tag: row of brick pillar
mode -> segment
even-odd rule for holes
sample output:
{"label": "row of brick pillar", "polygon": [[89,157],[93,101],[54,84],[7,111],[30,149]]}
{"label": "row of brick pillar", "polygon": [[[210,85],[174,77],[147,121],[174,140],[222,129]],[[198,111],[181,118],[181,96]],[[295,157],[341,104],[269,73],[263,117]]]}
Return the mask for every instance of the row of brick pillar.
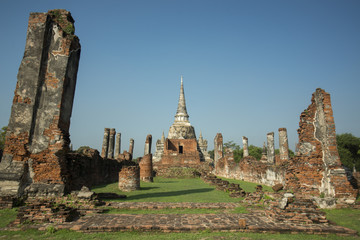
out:
{"label": "row of brick pillar", "polygon": [[[285,128],[279,128],[279,146],[280,160],[283,161],[289,160],[289,149],[288,144],[287,129]],[[271,164],[275,164],[275,155],[274,136],[274,132],[271,132],[267,134],[267,153],[266,151],[267,158],[267,162]],[[221,133],[218,133],[215,138],[214,141],[214,160],[215,164],[219,159],[223,157],[223,138]],[[248,138],[244,136],[242,137],[243,147],[243,157],[245,157],[249,156],[248,145]]]}
{"label": "row of brick pillar", "polygon": [[[121,133],[116,133],[116,132],[115,128],[105,128],[104,130],[104,134],[102,147],[101,156],[103,158],[116,159],[121,153]],[[130,138],[129,152],[132,156],[133,154],[134,144],[134,140]],[[116,134],[116,139],[115,137]]]}

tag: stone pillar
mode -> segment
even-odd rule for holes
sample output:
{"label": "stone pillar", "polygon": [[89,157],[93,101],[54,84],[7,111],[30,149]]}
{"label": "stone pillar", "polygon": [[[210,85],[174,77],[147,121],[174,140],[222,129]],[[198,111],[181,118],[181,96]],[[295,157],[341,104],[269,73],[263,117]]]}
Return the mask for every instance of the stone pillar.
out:
{"label": "stone pillar", "polygon": [[215,167],[218,160],[223,157],[223,138],[221,133],[217,133],[214,140],[214,161]]}
{"label": "stone pillar", "polygon": [[152,137],[152,136],[150,133],[149,135],[147,135],[145,143],[144,155],[151,154]]}
{"label": "stone pillar", "polygon": [[134,139],[131,138],[130,140],[129,151],[130,154],[133,155],[134,143]]}
{"label": "stone pillar", "polygon": [[115,150],[115,158],[116,160],[121,152],[121,133],[117,133],[116,135]]}
{"label": "stone pillar", "polygon": [[249,156],[248,147],[248,138],[244,136],[242,137],[243,147],[243,157],[245,157]]}
{"label": "stone pillar", "polygon": [[140,190],[140,170],[139,166],[123,166],[120,172],[119,173],[119,185],[118,185],[120,190],[126,192],[134,191],[136,190]]}
{"label": "stone pillar", "polygon": [[114,128],[111,128],[110,130],[109,141],[109,145],[107,158],[112,159],[114,158],[114,152],[115,140],[115,136],[116,132]]}
{"label": "stone pillar", "polygon": [[283,161],[288,161],[289,159],[289,149],[288,144],[287,129],[285,128],[279,128],[279,146],[280,160]]}
{"label": "stone pillar", "polygon": [[78,37],[74,35],[74,21],[70,12],[63,10],[51,10],[46,13],[30,13],[25,49],[22,61],[20,65],[17,80],[6,137],[5,145],[2,160],[0,166],[0,196],[18,197],[32,193],[42,195],[62,195],[67,186],[69,176],[66,161],[66,154],[69,150],[70,139],[69,130],[73,104],[81,46]]}
{"label": "stone pillar", "polygon": [[273,164],[275,163],[275,155],[274,138],[274,132],[272,132],[267,134],[267,159],[268,163]]}
{"label": "stone pillar", "polygon": [[102,147],[101,156],[103,158],[107,158],[108,154],[109,144],[109,140],[110,130],[109,128],[105,128],[104,130],[104,134]]}

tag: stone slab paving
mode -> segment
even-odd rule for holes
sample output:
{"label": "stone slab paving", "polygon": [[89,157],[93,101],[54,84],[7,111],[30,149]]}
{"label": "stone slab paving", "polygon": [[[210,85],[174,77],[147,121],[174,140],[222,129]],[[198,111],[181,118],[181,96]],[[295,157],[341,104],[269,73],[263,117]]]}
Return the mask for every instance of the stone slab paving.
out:
{"label": "stone slab paving", "polygon": [[232,209],[240,206],[240,204],[238,203],[204,203],[182,202],[178,203],[170,202],[111,202],[106,205],[113,208],[122,209],[174,209],[178,208],[191,209]]}
{"label": "stone slab paving", "polygon": [[[56,227],[62,229],[66,228],[72,230],[84,232],[125,231],[129,230],[150,231],[177,232],[188,232],[205,230],[220,231],[260,232],[263,233],[298,233],[321,234],[329,234],[331,233],[343,235],[356,235],[356,231],[344,227],[326,224],[289,224],[277,222],[264,215],[260,212],[255,212],[248,214],[97,214],[84,217],[74,222],[61,224]],[[245,220],[246,226],[241,224]]]}
{"label": "stone slab paving", "polygon": [[[60,230],[64,228],[84,232],[124,231],[134,230],[145,231],[180,232],[188,232],[205,230],[220,231],[257,232],[264,233],[297,233],[320,234],[328,234],[332,233],[342,235],[355,235],[358,233],[354,230],[339,226],[327,224],[296,224],[279,222],[272,218],[266,216],[262,210],[252,210],[251,213],[242,214],[234,213],[206,214],[101,214],[89,215],[81,218],[74,222],[61,224],[57,226]],[[240,203],[176,203],[142,202],[109,202],[108,206],[121,209],[154,209],[177,208],[229,209],[238,207]]]}

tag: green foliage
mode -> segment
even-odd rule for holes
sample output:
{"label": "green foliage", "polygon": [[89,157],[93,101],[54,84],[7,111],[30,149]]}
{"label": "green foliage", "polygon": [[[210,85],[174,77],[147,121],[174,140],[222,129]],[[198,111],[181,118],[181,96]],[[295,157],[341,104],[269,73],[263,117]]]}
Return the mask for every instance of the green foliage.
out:
{"label": "green foliage", "polygon": [[233,151],[236,150],[240,150],[240,146],[233,142],[234,141],[229,141],[225,143],[224,144],[224,148],[229,148],[233,150]]}
{"label": "green foliage", "polygon": [[214,159],[214,150],[212,150],[207,152],[209,153],[211,159]]}
{"label": "green foliage", "polygon": [[64,32],[68,34],[69,35],[73,35],[75,31],[75,29],[72,23],[68,23],[64,28],[64,30],[63,28]]}
{"label": "green foliage", "polygon": [[4,149],[5,141],[6,134],[7,128],[7,126],[4,126],[0,131],[0,149]]}
{"label": "green foliage", "polygon": [[342,134],[337,134],[336,137],[338,150],[342,164],[351,169],[355,166],[356,170],[360,170],[360,138],[354,136],[350,133],[346,133]]}
{"label": "green foliage", "polygon": [[56,22],[62,26],[64,32],[68,35],[73,35],[75,31],[74,25],[67,20],[64,15],[61,14],[60,10],[57,9],[55,10],[50,11],[50,13],[55,22]]}
{"label": "green foliage", "polygon": [[[239,162],[243,157],[243,149],[238,145],[232,141],[227,141],[229,142],[224,143],[224,148],[230,148],[233,150],[234,158],[235,162]],[[248,148],[249,155],[256,158],[258,160],[260,160],[262,156],[262,148],[252,145],[251,144]]]}
{"label": "green foliage", "polygon": [[262,156],[262,148],[254,146],[255,145],[250,145],[248,149],[249,153],[249,155],[254,157],[258,160],[260,160]]}

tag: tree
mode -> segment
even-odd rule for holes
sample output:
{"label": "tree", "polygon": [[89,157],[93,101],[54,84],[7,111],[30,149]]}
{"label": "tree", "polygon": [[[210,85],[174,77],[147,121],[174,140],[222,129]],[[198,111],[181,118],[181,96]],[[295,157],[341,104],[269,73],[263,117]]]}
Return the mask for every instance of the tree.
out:
{"label": "tree", "polygon": [[260,160],[262,156],[262,148],[252,145],[250,145],[248,149],[249,153],[249,155],[254,157],[258,160]]}
{"label": "tree", "polygon": [[355,166],[356,170],[360,170],[360,138],[354,136],[350,133],[346,133],[342,134],[337,134],[336,137],[338,150],[340,157],[340,159],[343,165],[351,169]]}
{"label": "tree", "polygon": [[212,150],[207,152],[209,153],[211,159],[214,159],[214,150]]}
{"label": "tree", "polygon": [[5,139],[7,128],[7,126],[4,126],[0,131],[0,149],[2,149],[3,151],[5,144]]}

